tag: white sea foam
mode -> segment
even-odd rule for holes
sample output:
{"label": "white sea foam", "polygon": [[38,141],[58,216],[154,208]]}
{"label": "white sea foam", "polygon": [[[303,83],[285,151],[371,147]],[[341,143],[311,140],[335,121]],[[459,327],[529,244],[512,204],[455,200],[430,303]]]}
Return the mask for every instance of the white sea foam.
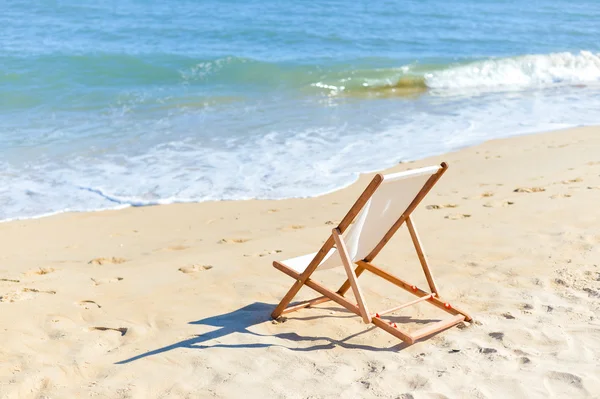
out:
{"label": "white sea foam", "polygon": [[576,54],[566,52],[541,55],[527,55],[518,57],[493,59],[471,63],[425,74],[425,82],[429,88],[441,90],[454,90],[477,89],[481,90],[498,89],[519,89],[537,87],[545,87],[555,85],[569,85],[595,83],[600,83],[600,55],[587,51],[582,51]]}
{"label": "white sea foam", "polygon": [[491,59],[460,64],[442,66],[411,64],[400,67],[376,70],[363,70],[347,72],[355,78],[340,78],[336,76],[311,84],[312,87],[328,91],[330,96],[361,94],[393,89],[406,90],[429,90],[437,95],[451,96],[457,94],[468,94],[503,91],[518,91],[565,86],[584,86],[591,85],[600,86],[600,55],[587,51],[576,53],[558,53]]}
{"label": "white sea foam", "polygon": [[[0,220],[34,217],[68,211],[73,212],[183,202],[261,198],[275,199],[320,195],[352,183],[360,173],[385,168],[398,162],[446,152],[494,138],[574,126],[600,123],[600,90],[592,85],[584,88],[560,85],[539,90],[482,93],[476,96],[450,96],[433,92],[414,100],[382,101],[340,101],[333,107],[316,106],[294,115],[298,118],[306,113],[319,121],[272,116],[274,127],[259,128],[246,136],[194,135],[168,138],[155,133],[145,148],[142,141],[100,152],[79,151],[56,160],[37,151],[24,161],[0,161]],[[583,52],[567,62],[570,56],[531,57],[534,67],[530,68],[538,82],[551,82],[550,76],[561,76],[562,82],[594,81],[597,56]],[[473,65],[451,68],[435,79],[447,86],[456,80],[496,82],[501,74],[514,77],[511,82],[523,83],[527,56],[514,63],[487,61],[480,63],[476,73]],[[181,120],[168,119],[168,128],[177,131],[190,124],[198,124],[195,114],[184,114]],[[582,65],[582,77],[568,75],[568,65]],[[255,110],[237,109],[239,118],[253,117]],[[201,119],[199,129],[207,129],[209,120]]]}

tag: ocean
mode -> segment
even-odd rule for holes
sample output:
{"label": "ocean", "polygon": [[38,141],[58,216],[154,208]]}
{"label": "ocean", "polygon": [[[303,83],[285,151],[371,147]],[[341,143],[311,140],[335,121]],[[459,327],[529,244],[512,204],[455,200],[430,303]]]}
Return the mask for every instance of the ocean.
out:
{"label": "ocean", "polygon": [[37,1],[0,0],[0,220],[37,217],[64,211],[86,211],[179,202],[316,196],[353,183],[360,172],[375,171],[401,162],[447,152],[495,138],[600,123],[600,0],[542,0],[533,2],[508,0],[326,1],[205,0]]}

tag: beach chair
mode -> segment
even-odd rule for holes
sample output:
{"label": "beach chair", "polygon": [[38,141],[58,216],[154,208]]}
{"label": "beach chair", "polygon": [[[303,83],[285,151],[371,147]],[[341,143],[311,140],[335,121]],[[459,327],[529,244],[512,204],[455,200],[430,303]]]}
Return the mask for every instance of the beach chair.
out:
{"label": "beach chair", "polygon": [[[352,312],[360,316],[366,325],[371,323],[409,344],[455,325],[464,320],[471,321],[471,316],[442,299],[433,278],[411,215],[418,205],[447,170],[447,163],[388,175],[376,174],[373,179],[326,241],[318,252],[272,263],[274,267],[296,280],[294,284],[271,314],[275,320],[283,314],[332,300]],[[375,258],[396,232],[405,222],[429,287],[428,292],[399,278],[373,264]],[[358,282],[358,278],[366,270],[378,276],[418,297],[414,300],[389,309],[374,313],[370,313]],[[383,320],[383,316],[420,302],[428,303],[452,315],[448,319],[439,321],[413,332],[402,331],[395,323]],[[332,291],[311,278],[314,271],[343,265],[348,278],[336,292]],[[308,286],[323,296],[287,307],[298,292],[304,285]],[[357,303],[350,302],[344,295],[351,288]]]}

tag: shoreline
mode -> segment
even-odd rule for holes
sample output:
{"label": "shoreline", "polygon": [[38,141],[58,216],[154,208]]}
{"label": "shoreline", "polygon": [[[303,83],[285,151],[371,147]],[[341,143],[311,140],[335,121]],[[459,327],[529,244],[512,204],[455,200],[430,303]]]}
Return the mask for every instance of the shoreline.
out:
{"label": "shoreline", "polygon": [[424,162],[429,159],[440,159],[447,155],[458,153],[466,149],[477,147],[489,143],[493,143],[497,141],[511,140],[516,138],[540,135],[545,135],[581,129],[600,127],[600,124],[592,124],[558,128],[554,130],[519,133],[508,136],[486,140],[480,142],[459,147],[449,152],[435,154],[413,160],[401,161],[392,166],[359,172],[354,180],[347,184],[320,194],[313,195],[281,198],[277,199],[265,198],[229,199],[199,201],[191,200],[174,200],[174,202],[164,203],[159,203],[169,199],[159,199],[154,203],[139,205],[121,203],[113,208],[104,208],[84,210],[80,211],[74,210],[60,210],[29,217],[16,217],[0,220],[0,225],[13,222],[44,219],[64,215],[75,214],[98,213],[124,210],[134,208],[141,208],[187,204],[197,204],[231,202],[256,201],[279,201],[309,199],[323,197],[346,189],[354,185],[360,180],[362,176],[391,171],[391,173],[403,170],[402,165]]}
{"label": "shoreline", "polygon": [[[365,187],[373,173],[363,174],[350,186],[322,196],[301,199],[222,201],[125,208],[120,210],[60,214],[48,217],[0,223],[0,332],[0,398],[59,397],[242,397],[359,397],[453,397],[460,391],[471,397],[597,397],[600,393],[600,378],[594,371],[600,359],[600,240],[597,205],[600,200],[600,127],[592,126],[494,140],[446,154],[397,165],[385,171],[391,173],[447,161],[449,169],[413,215],[441,297],[469,313],[475,320],[407,347],[386,332],[374,330],[330,303],[288,314],[285,322],[273,322],[268,316],[294,281],[272,267],[272,262],[316,251]],[[376,264],[419,286],[427,286],[404,226],[379,256]],[[393,286],[364,275],[360,281],[372,312],[407,301]],[[392,317],[410,331],[436,320],[439,315],[418,304]],[[318,272],[314,279],[335,288],[345,279],[341,268]],[[296,300],[318,296],[305,287]]]}

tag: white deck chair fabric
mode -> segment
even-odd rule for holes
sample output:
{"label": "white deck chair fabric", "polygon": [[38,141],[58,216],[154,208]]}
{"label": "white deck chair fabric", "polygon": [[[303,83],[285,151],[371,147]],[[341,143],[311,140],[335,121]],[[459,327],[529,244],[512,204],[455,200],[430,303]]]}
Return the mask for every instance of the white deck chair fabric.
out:
{"label": "white deck chair fabric", "polygon": [[[398,173],[385,175],[381,184],[359,213],[354,224],[349,227],[344,238],[350,256],[353,262],[364,259],[375,247],[405,211],[431,176],[439,171],[440,166],[432,166]],[[316,254],[317,252],[285,260],[281,262],[299,273],[304,271]],[[332,248],[319,265],[317,270],[327,269],[342,266],[341,260],[336,249]]]}

